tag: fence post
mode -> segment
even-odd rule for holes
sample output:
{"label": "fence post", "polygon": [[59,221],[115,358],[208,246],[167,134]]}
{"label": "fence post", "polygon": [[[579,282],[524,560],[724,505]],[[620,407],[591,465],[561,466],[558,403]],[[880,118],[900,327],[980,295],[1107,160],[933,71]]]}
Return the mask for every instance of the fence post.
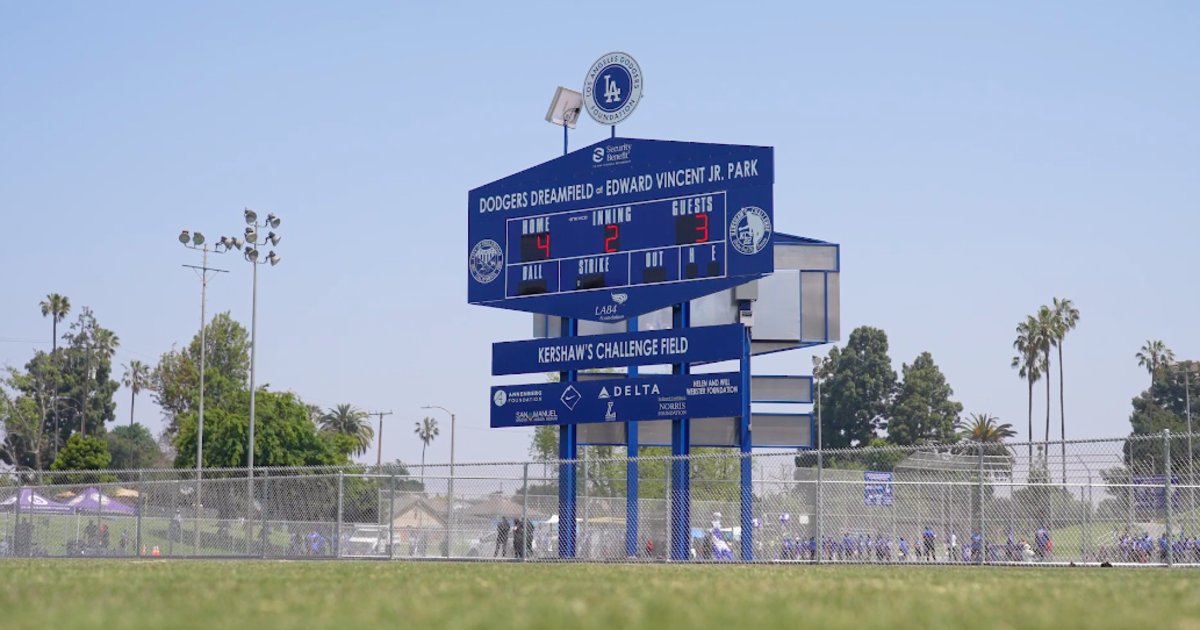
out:
{"label": "fence post", "polygon": [[823,563],[824,546],[824,520],[823,497],[823,448],[817,448],[817,470],[816,509],[817,527],[816,552],[817,564]]}
{"label": "fence post", "polygon": [[1165,551],[1167,567],[1173,566],[1173,547],[1171,518],[1172,514],[1172,499],[1171,492],[1172,488],[1171,469],[1170,429],[1163,429],[1163,438],[1164,476],[1165,531],[1166,543]]}
{"label": "fence post", "polygon": [[343,515],[344,481],[344,472],[339,469],[338,474],[337,508],[334,541],[335,557],[341,558],[342,553],[341,534]]}
{"label": "fence post", "polygon": [[138,470],[138,504],[139,508],[136,515],[135,536],[134,556],[140,556],[142,552],[142,515],[146,507],[144,477],[144,471]]}
{"label": "fence post", "polygon": [[267,557],[269,539],[268,528],[269,516],[268,511],[271,495],[271,487],[269,477],[269,468],[262,469],[264,479],[262,486],[262,497],[260,513],[260,557],[264,559]]}
{"label": "fence post", "polygon": [[444,557],[449,559],[453,527],[452,522],[453,517],[454,489],[454,473],[452,468],[448,477],[447,500],[446,529],[444,548]]}
{"label": "fence post", "polygon": [[[522,524],[527,523],[528,509],[527,511],[528,501],[529,479],[529,463],[527,462],[523,464],[523,486],[522,509]],[[528,554],[522,554],[522,561],[524,562],[528,561]],[[522,528],[524,530],[524,524]]]}
{"label": "fence post", "polygon": [[980,540],[980,555],[979,564],[985,564],[988,550],[988,541],[985,532],[984,499],[985,495],[984,486],[984,442],[978,442],[978,471],[979,475],[978,484],[978,494],[979,510],[978,525]]}
{"label": "fence post", "polygon": [[[14,556],[21,557],[24,551],[21,544],[20,527],[20,517],[21,497],[24,491],[24,484],[19,471],[15,473],[17,477],[17,499],[14,505],[14,520],[12,540],[13,544],[12,552]],[[32,496],[31,498],[31,510],[32,508]]]}
{"label": "fence post", "polygon": [[396,487],[395,478],[395,470],[393,467],[389,479],[389,516],[387,520],[388,534],[388,560],[394,560],[394,540],[395,528],[394,523],[395,515],[394,511]]}
{"label": "fence post", "polygon": [[671,502],[671,483],[673,460],[667,457],[664,461],[665,478],[664,495],[666,534],[665,558],[669,563],[672,558],[671,550],[673,549],[673,529],[672,516],[673,512]]}

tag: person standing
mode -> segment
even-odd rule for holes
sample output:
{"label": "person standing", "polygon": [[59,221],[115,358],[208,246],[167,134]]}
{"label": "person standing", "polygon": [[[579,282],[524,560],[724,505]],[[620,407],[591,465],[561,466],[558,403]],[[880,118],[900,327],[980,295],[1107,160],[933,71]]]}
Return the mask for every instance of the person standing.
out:
{"label": "person standing", "polygon": [[502,516],[499,520],[496,531],[496,539],[493,557],[507,557],[507,548],[509,536],[511,528],[507,518]]}
{"label": "person standing", "polygon": [[513,543],[514,557],[518,559],[524,559],[524,547],[526,547],[521,543],[525,535],[525,525],[521,519],[515,519],[515,526],[513,532]]}
{"label": "person standing", "polygon": [[936,561],[935,534],[930,526],[927,525],[923,533],[924,553],[926,561]]}

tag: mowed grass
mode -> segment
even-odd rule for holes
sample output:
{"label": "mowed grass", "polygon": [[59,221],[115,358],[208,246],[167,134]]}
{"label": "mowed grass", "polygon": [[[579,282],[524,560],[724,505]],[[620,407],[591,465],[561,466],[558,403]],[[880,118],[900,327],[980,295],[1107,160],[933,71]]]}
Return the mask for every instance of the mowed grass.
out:
{"label": "mowed grass", "polygon": [[667,629],[726,628],[1200,628],[1200,573],[1189,570],[1072,568],[1053,569],[897,566],[886,567],[593,565],[255,561],[0,560],[0,625],[4,630],[90,628],[150,629],[427,628]]}

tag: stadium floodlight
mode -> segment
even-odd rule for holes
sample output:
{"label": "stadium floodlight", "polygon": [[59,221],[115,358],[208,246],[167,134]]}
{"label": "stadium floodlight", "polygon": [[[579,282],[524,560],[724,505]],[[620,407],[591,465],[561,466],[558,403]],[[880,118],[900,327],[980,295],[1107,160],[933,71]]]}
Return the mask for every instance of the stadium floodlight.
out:
{"label": "stadium floodlight", "polygon": [[273,232],[269,232],[267,239],[273,246],[277,246],[282,238]]}
{"label": "stadium floodlight", "polygon": [[183,230],[179,236],[178,239],[181,243],[187,245],[190,241],[190,235],[188,230]]}
{"label": "stadium floodlight", "polygon": [[271,228],[278,228],[281,222],[281,221],[277,216],[272,213],[269,213],[266,222]]}
{"label": "stadium floodlight", "polygon": [[244,216],[246,224],[254,224],[257,219],[257,214],[253,211],[248,208],[244,209]]}
{"label": "stadium floodlight", "polygon": [[277,265],[280,260],[280,257],[276,255],[273,251],[270,251],[268,255],[266,260],[273,266]]}
{"label": "stadium floodlight", "polygon": [[546,121],[557,126],[565,126],[574,130],[583,104],[583,97],[582,93],[559,86],[556,91],[549,109],[546,115]]}
{"label": "stadium floodlight", "polygon": [[192,241],[194,245],[200,246],[204,244],[205,240],[204,236],[200,232],[196,232],[193,236]]}
{"label": "stadium floodlight", "polygon": [[245,229],[245,240],[249,243],[253,243],[257,241],[257,228],[254,226],[250,226]]}
{"label": "stadium floodlight", "polygon": [[258,250],[251,245],[247,245],[245,249],[245,258],[252,262],[256,262],[258,258],[259,254]]}

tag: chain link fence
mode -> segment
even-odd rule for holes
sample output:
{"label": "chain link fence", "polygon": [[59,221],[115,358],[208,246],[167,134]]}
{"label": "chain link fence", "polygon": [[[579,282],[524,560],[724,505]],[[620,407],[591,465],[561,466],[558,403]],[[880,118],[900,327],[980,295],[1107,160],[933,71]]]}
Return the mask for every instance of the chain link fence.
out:
{"label": "chain link fence", "polygon": [[[707,451],[686,457],[595,458],[596,449],[584,449],[575,461],[441,465],[420,467],[262,468],[249,475],[246,470],[167,470],[0,473],[0,556],[64,556],[559,560],[559,478],[576,478],[575,559],[598,561],[661,560],[672,556],[696,561],[850,563],[1096,563],[1200,566],[1200,516],[1193,460],[1200,436],[1165,433],[1106,440],[1001,444],[960,443],[955,445],[740,454],[733,451]],[[749,461],[748,515],[743,524],[742,462]],[[680,488],[681,473],[690,478],[690,498]],[[635,498],[626,493],[631,476],[638,480]]]}

